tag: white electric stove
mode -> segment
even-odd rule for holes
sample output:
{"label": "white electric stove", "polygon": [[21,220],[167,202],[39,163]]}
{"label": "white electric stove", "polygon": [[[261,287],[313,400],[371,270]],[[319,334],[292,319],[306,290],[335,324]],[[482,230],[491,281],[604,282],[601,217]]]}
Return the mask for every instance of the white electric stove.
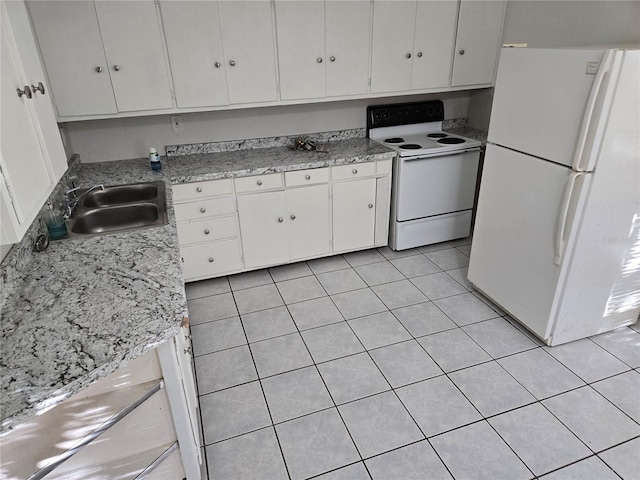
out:
{"label": "white electric stove", "polygon": [[396,251],[465,237],[470,234],[481,145],[480,141],[442,131],[442,122],[444,118],[444,108],[441,100],[395,105],[371,106],[367,109],[367,137],[397,151],[398,156],[394,162],[390,238],[390,247]]}

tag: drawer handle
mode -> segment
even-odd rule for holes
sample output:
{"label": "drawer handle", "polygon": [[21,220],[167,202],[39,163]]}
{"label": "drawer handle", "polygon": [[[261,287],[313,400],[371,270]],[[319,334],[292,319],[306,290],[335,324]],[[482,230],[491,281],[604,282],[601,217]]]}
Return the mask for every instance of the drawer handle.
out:
{"label": "drawer handle", "polygon": [[357,174],[358,173],[357,169],[353,169],[352,172],[353,174]]}
{"label": "drawer handle", "polygon": [[197,187],[196,190],[199,194],[200,193],[202,192],[202,188],[201,187]]}
{"label": "drawer handle", "polygon": [[214,258],[213,257],[209,257],[208,261],[211,263],[215,262],[214,261]]}
{"label": "drawer handle", "polygon": [[296,218],[296,216],[294,215],[292,215],[290,216],[291,220],[295,220]]}
{"label": "drawer handle", "polygon": [[305,179],[308,180],[312,179],[311,178],[311,176],[309,175],[305,175]]}
{"label": "drawer handle", "polygon": [[205,235],[209,235],[210,234],[210,230],[209,229],[205,229],[204,232]]}
{"label": "drawer handle", "polygon": [[281,217],[279,217],[278,220],[279,223],[282,223],[283,222],[283,218]]}
{"label": "drawer handle", "polygon": [[374,207],[374,205],[370,203],[368,206],[369,209],[370,207],[370,209]]}
{"label": "drawer handle", "polygon": [[257,183],[257,185],[261,186],[263,184],[262,180],[258,180]]}
{"label": "drawer handle", "polygon": [[202,207],[201,209],[200,207],[200,212],[202,213],[206,213],[206,208]]}

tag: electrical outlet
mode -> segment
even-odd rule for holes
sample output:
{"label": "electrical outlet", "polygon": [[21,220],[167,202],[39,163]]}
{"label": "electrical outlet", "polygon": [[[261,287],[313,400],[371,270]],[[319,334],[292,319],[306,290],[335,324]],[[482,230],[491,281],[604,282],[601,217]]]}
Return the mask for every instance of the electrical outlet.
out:
{"label": "electrical outlet", "polygon": [[171,116],[170,118],[172,127],[172,131],[175,133],[181,132],[183,131],[183,127],[182,123],[181,116],[177,115],[175,116]]}

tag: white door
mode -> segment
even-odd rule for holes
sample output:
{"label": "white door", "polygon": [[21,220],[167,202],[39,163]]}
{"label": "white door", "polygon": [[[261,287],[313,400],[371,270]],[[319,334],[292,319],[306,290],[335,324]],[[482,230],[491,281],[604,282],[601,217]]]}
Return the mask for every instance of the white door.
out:
{"label": "white door", "polygon": [[594,71],[588,68],[599,64],[604,54],[604,50],[542,49],[502,48],[499,64],[488,136],[488,141],[571,167],[586,104],[595,78]]}
{"label": "white door", "polygon": [[420,89],[448,87],[452,60],[452,52],[455,40],[455,29],[458,6],[456,2],[433,2],[417,1],[415,40],[411,89]]}
{"label": "white door", "polygon": [[95,2],[99,25],[108,62],[118,110],[122,112],[131,111],[171,108],[173,104],[169,79],[163,46],[163,41],[156,12],[156,6],[154,0],[138,0],[132,2],[110,1],[99,1]]}
{"label": "white door", "polygon": [[324,1],[301,1],[279,0],[276,3],[276,24],[278,44],[278,56],[280,79],[281,98],[284,100],[325,97],[325,42]]}
{"label": "white door", "polygon": [[416,1],[404,1],[376,0],[373,5],[373,33],[371,79],[371,93],[393,92],[409,90],[411,86],[412,64],[416,7]]}
{"label": "white door", "polygon": [[285,193],[282,191],[243,195],[238,195],[237,200],[245,267],[249,268],[284,263],[288,260],[287,224],[285,220],[286,209],[285,204]]}
{"label": "white door", "polygon": [[229,103],[227,88],[226,68],[218,12],[218,1],[182,1],[162,0],[161,7],[165,35],[178,107],[182,108],[224,105]]}
{"label": "white door", "polygon": [[368,92],[370,40],[370,0],[346,0],[344,1],[325,1],[326,54],[325,58],[326,70],[326,96],[360,95]]}
{"label": "white door", "polygon": [[452,78],[452,86],[491,84],[494,79],[496,61],[500,45],[504,12],[506,2],[502,0],[461,0],[455,51],[455,57]]}
{"label": "white door", "polygon": [[289,255],[291,260],[306,258],[328,254],[330,249],[329,193],[327,184],[286,190],[287,220]]}
{"label": "white door", "polygon": [[240,1],[224,0],[219,2],[219,12],[225,55],[229,93],[229,99],[231,103],[245,103],[273,101],[277,99],[275,51],[273,35],[271,6],[269,0],[260,0]]}
{"label": "white door", "polygon": [[69,116],[118,113],[112,87],[109,67],[104,51],[96,14],[94,3],[90,1],[30,1],[28,5],[36,35],[51,86],[51,91],[55,92],[55,103],[59,117]]}
{"label": "white door", "polygon": [[374,242],[375,226],[376,178],[334,183],[332,187],[333,241],[333,250],[337,252],[364,248],[373,246]]}
{"label": "white door", "polygon": [[540,337],[547,338],[549,333],[551,309],[558,284],[560,269],[555,263],[556,226],[566,186],[571,170],[567,168],[493,145],[488,145],[485,157],[476,217],[468,278],[481,290]]}

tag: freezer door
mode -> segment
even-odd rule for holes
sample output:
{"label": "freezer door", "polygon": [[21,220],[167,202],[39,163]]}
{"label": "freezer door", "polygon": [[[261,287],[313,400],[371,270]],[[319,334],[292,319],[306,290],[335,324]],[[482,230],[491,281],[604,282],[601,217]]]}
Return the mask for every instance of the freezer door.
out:
{"label": "freezer door", "polygon": [[595,101],[603,72],[597,73],[606,50],[503,48],[500,56],[488,137],[489,142],[568,166],[572,165],[583,126],[583,118],[590,113],[589,104]]}
{"label": "freezer door", "polygon": [[478,203],[468,277],[476,286],[537,335],[544,339],[549,337],[552,312],[556,295],[561,266],[556,265],[557,226],[571,170],[565,167],[493,145],[488,145],[485,158]]}

